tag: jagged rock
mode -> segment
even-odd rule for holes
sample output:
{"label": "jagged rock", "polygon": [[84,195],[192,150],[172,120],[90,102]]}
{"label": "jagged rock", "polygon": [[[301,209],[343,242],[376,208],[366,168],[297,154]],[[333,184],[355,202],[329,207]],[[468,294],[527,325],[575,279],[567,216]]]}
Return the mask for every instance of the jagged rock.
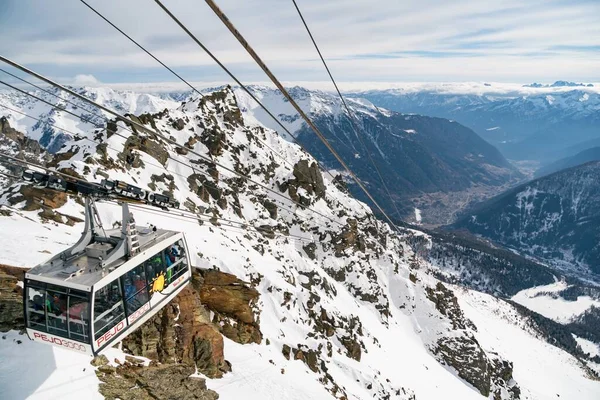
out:
{"label": "jagged rock", "polygon": [[[45,161],[49,160],[49,156],[38,142],[29,138],[22,133],[11,127],[7,118],[3,116],[0,119],[0,132],[3,136],[0,136],[0,143],[6,142],[6,139],[10,140],[20,155],[31,161],[37,161],[38,156],[42,156]],[[8,168],[13,172],[16,172],[15,169]]]}
{"label": "jagged rock", "polygon": [[520,389],[512,377],[512,363],[499,357],[494,353],[486,353],[468,329],[476,330],[476,326],[465,317],[453,292],[439,281],[435,288],[426,288],[427,297],[433,302],[439,312],[450,320],[455,335],[440,338],[432,349],[433,353],[437,356],[439,361],[453,367],[460,377],[478,389],[482,395],[487,396],[493,394],[495,399],[500,399],[502,391],[508,393],[510,399],[519,399]]}
{"label": "jagged rock", "polygon": [[[279,185],[280,189],[287,190],[292,200],[305,206],[309,206],[313,203],[311,199],[313,195],[318,199],[324,197],[326,189],[321,173],[316,163],[309,164],[309,160],[301,160],[294,165],[293,175],[296,178]],[[309,197],[299,194],[299,188],[306,192]]]}
{"label": "jagged rock", "polygon": [[171,364],[143,367],[127,364],[122,366],[99,369],[96,374],[101,382],[99,386],[99,391],[106,399],[137,400],[154,400],[158,399],[181,400],[217,400],[219,397],[217,393],[207,388],[205,380],[199,377],[191,377],[195,372],[194,367],[186,364]]}
{"label": "jagged rock", "polygon": [[[123,346],[133,354],[160,361],[162,363],[183,363],[196,366],[198,371],[210,377],[219,377],[229,370],[229,366],[224,358],[223,349],[223,339],[220,333],[210,322],[209,315],[200,302],[200,294],[192,284],[182,290],[180,294],[140,328],[124,339]],[[200,278],[195,272],[195,279]],[[173,324],[173,320],[177,320],[177,324]]]}
{"label": "jagged rock", "polygon": [[291,347],[286,344],[284,344],[282,348],[282,353],[284,357],[288,360],[290,359]]}
{"label": "jagged rock", "polygon": [[426,288],[427,298],[433,302],[440,313],[448,317],[451,321],[454,329],[465,329],[468,327],[476,331],[476,326],[468,319],[464,315],[458,304],[458,300],[452,291],[448,289],[440,282],[438,282],[435,289],[431,288]]}
{"label": "jagged rock", "polygon": [[443,338],[438,341],[437,347],[433,352],[440,357],[442,361],[451,366],[457,371],[460,377],[471,384],[478,389],[483,396],[489,397],[491,385],[491,379],[489,371],[489,362],[485,353],[474,338],[461,336],[459,337],[453,337]]}
{"label": "jagged rock", "polygon": [[277,214],[278,209],[276,204],[275,203],[268,200],[264,200],[263,204],[264,206],[267,210],[269,212],[270,218],[275,219],[277,219],[278,212]]}
{"label": "jagged rock", "polygon": [[104,366],[109,364],[109,362],[108,358],[104,355],[100,355],[96,357],[92,359],[93,360],[89,363],[93,366],[97,367]]}
{"label": "jagged rock", "polygon": [[201,272],[204,281],[199,286],[200,299],[205,306],[214,313],[213,322],[220,328],[223,335],[239,343],[261,343],[262,335],[254,314],[252,307],[258,299],[259,293],[253,288],[233,275],[214,270],[205,270]]}
{"label": "jagged rock", "polygon": [[109,138],[116,133],[118,129],[118,125],[116,120],[108,120],[107,123],[106,131],[107,133],[107,138]]}
{"label": "jagged rock", "polygon": [[304,246],[303,245],[303,249],[310,259],[315,260],[316,258],[316,251],[317,247],[315,243],[310,243]]}
{"label": "jagged rock", "polygon": [[326,190],[321,173],[316,162],[312,162],[309,167],[309,160],[300,160],[294,167],[293,173],[299,187],[302,187],[307,190],[311,195],[313,191],[319,199],[324,196]]}
{"label": "jagged rock", "polygon": [[345,193],[348,193],[349,191],[348,187],[341,174],[337,174],[334,178],[332,182],[335,186],[336,188]]}
{"label": "jagged rock", "polygon": [[216,200],[220,200],[222,193],[217,184],[213,181],[209,179],[203,174],[193,174],[188,176],[187,180],[190,186],[190,189],[196,193],[203,201],[208,203],[210,197]]}
{"label": "jagged rock", "polygon": [[266,238],[273,239],[275,238],[275,233],[273,227],[269,225],[262,225],[255,228],[259,231],[262,235],[266,237]]}
{"label": "jagged rock", "polygon": [[209,149],[209,153],[213,156],[218,156],[222,154],[224,149],[226,145],[226,134],[215,127],[210,130],[204,132],[200,141]]}
{"label": "jagged rock", "polygon": [[351,218],[347,218],[347,224],[339,234],[333,235],[332,242],[334,246],[336,257],[342,257],[346,249],[353,248],[364,253],[367,249],[365,239],[358,233],[358,220]]}
{"label": "jagged rock", "polygon": [[352,338],[348,337],[344,337],[340,339],[341,343],[343,344],[347,351],[347,356],[357,361],[360,361],[362,353],[360,344],[355,340]]}
{"label": "jagged rock", "polygon": [[22,291],[17,285],[18,281],[17,277],[8,274],[0,270],[0,332],[6,332],[13,329],[24,330],[23,308]]}
{"label": "jagged rock", "polygon": [[183,130],[185,126],[185,122],[183,119],[179,118],[173,123],[173,127],[179,131]]}
{"label": "jagged rock", "polygon": [[10,194],[8,198],[9,204],[14,205],[18,204],[24,201],[25,205],[21,208],[26,211],[32,211],[41,210],[38,214],[42,219],[54,221],[59,223],[63,223],[71,226],[83,219],[56,212],[55,209],[62,207],[67,202],[68,198],[66,193],[59,192],[37,188],[29,185],[22,185],[18,187],[16,192]]}
{"label": "jagged rock", "polygon": [[255,323],[254,314],[250,306],[258,299],[259,293],[255,289],[251,288],[244,282],[233,275],[214,270],[206,270],[201,272],[204,279],[200,292],[200,298],[202,302],[209,309],[232,317],[242,322],[249,323]]}
{"label": "jagged rock", "polygon": [[156,159],[161,165],[165,165],[169,157],[169,154],[162,144],[148,137],[144,137],[136,135],[130,135],[127,139],[122,152],[118,156],[122,161],[126,162],[136,169],[142,166],[141,162],[139,163],[139,157],[134,159],[131,163],[126,160],[131,160],[132,150],[138,150],[147,154]]}

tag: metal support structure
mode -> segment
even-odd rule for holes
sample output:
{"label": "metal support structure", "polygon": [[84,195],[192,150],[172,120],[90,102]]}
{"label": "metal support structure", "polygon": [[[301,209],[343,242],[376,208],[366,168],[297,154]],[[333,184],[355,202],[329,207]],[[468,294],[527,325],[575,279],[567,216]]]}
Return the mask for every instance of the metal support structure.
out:
{"label": "metal support structure", "polygon": [[94,239],[99,234],[96,230],[96,216],[99,216],[94,200],[90,197],[86,197],[85,204],[85,221],[84,230],[81,237],[76,244],[61,254],[63,260],[67,259],[85,250],[85,249]]}

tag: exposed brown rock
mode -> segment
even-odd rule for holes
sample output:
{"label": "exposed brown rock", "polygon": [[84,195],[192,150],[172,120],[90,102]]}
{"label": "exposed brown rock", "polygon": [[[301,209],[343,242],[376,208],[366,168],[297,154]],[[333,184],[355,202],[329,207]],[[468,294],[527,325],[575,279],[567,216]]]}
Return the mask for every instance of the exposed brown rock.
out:
{"label": "exposed brown rock", "polygon": [[22,290],[17,286],[18,278],[1,271],[0,272],[0,331],[3,332],[14,329],[20,330],[24,329],[23,309]]}
{"label": "exposed brown rock", "polygon": [[257,300],[259,295],[258,291],[233,275],[214,270],[205,270],[201,272],[203,279],[202,283],[197,282],[201,303],[214,313],[213,323],[220,328],[221,333],[230,339],[242,344],[249,343],[261,343],[262,335],[252,307]]}
{"label": "exposed brown rock", "polygon": [[205,380],[199,377],[191,377],[195,372],[194,367],[186,364],[171,364],[142,367],[126,363],[125,365],[116,367],[107,366],[99,368],[96,373],[101,382],[99,386],[99,391],[106,399],[137,400],[155,400],[159,399],[180,400],[215,400],[219,397],[217,393],[207,388]]}
{"label": "exposed brown rock", "polygon": [[200,302],[200,297],[193,285],[188,285],[172,302],[167,305],[155,316],[123,341],[123,346],[134,354],[157,360],[163,363],[183,363],[196,366],[200,372],[210,377],[219,377],[229,370],[229,364],[224,360],[223,347],[223,338],[217,329],[210,323],[208,313]]}
{"label": "exposed brown rock", "polygon": [[430,287],[426,288],[427,297],[434,303],[437,310],[443,315],[447,316],[451,321],[454,329],[465,329],[468,327],[476,330],[476,326],[468,319],[464,315],[453,292],[445,287],[441,282],[438,282],[434,290]]}
{"label": "exposed brown rock", "polygon": [[259,295],[257,290],[248,286],[242,281],[233,275],[214,270],[206,270],[201,272],[204,279],[200,292],[200,298],[203,304],[209,309],[234,318],[242,322],[250,324],[255,323],[253,311],[250,306],[258,299]]}
{"label": "exposed brown rock", "polygon": [[14,205],[26,200],[26,203],[22,210],[26,211],[33,211],[48,207],[54,209],[62,207],[67,201],[67,194],[65,193],[37,188],[27,185],[22,185],[19,189],[19,195],[14,196],[9,199],[9,204]]}
{"label": "exposed brown rock", "polygon": [[358,341],[350,337],[344,337],[339,340],[343,344],[347,351],[347,356],[357,361],[360,361],[362,353],[361,351],[361,347]]}

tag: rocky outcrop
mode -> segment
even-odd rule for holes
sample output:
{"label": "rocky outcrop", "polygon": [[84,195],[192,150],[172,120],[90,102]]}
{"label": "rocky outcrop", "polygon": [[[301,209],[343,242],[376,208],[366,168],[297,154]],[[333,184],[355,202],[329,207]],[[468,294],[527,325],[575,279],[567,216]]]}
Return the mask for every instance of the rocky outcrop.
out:
{"label": "rocky outcrop", "polygon": [[[9,120],[5,117],[1,115],[0,120],[0,147],[6,152],[17,158],[38,164],[44,165],[52,158],[43,148],[38,141],[30,139],[26,135],[10,126]],[[0,160],[0,163],[11,175],[20,176],[26,168],[8,160]],[[3,179],[7,179],[10,184],[14,183],[18,180],[6,176],[2,176]]]}
{"label": "rocky outcrop", "polygon": [[485,352],[474,337],[461,336],[440,339],[434,353],[440,361],[454,368],[460,377],[475,387],[484,396],[488,397],[492,395],[494,399],[520,399],[520,388],[513,378],[513,366],[512,362],[500,358],[497,354]]}
{"label": "rocky outcrop", "polygon": [[125,364],[115,367],[106,363],[99,364],[96,374],[101,382],[99,386],[99,391],[106,399],[139,400],[173,399],[182,400],[216,400],[220,397],[212,390],[207,389],[205,379],[195,376],[195,370],[193,366],[185,364],[172,364],[160,365],[152,364],[146,368],[130,358]]}
{"label": "rocky outcrop", "polygon": [[342,257],[346,249],[352,248],[357,251],[366,252],[366,243],[363,235],[359,234],[357,220],[352,218],[347,218],[347,225],[343,228],[341,232],[333,237],[332,241],[335,251],[336,257]]}
{"label": "rocky outcrop", "polygon": [[251,343],[262,343],[262,334],[253,307],[259,296],[259,292],[233,275],[214,270],[202,270],[201,273],[203,280],[197,280],[194,284],[199,292],[202,304],[209,310],[213,312],[212,322],[219,327],[222,334],[232,340],[242,344]]}
{"label": "rocky outcrop", "polygon": [[483,395],[487,397],[492,394],[494,399],[519,399],[520,393],[520,388],[514,380],[512,374],[512,362],[503,359],[496,354],[484,351],[472,333],[472,331],[477,331],[477,327],[468,319],[464,315],[453,292],[439,281],[435,288],[425,288],[428,299],[434,303],[437,310],[448,319],[452,326],[453,335],[441,337],[432,348],[433,353],[441,363],[448,365],[455,369],[460,377],[475,387]]}
{"label": "rocky outcrop", "polygon": [[252,307],[260,295],[257,291],[233,275],[213,270],[194,270],[191,284],[184,288],[180,294],[140,328],[123,340],[123,348],[132,354],[146,357],[164,364],[180,364],[191,365],[199,372],[211,378],[218,378],[231,369],[230,365],[224,358],[223,335],[239,343],[260,343],[262,339],[259,324]]}
{"label": "rocky outcrop", "polygon": [[464,315],[453,292],[440,282],[439,281],[434,289],[430,287],[426,288],[426,292],[428,299],[434,303],[437,310],[443,315],[449,318],[452,324],[452,329],[463,329],[470,328],[476,331],[476,326],[468,319]]}
{"label": "rocky outcrop", "polygon": [[25,211],[40,211],[38,214],[43,220],[66,224],[71,226],[78,222],[84,221],[80,218],[68,215],[55,211],[67,203],[68,197],[66,193],[42,189],[27,185],[12,186],[7,192],[9,204],[14,206],[25,201],[25,205],[21,208]]}
{"label": "rocky outcrop", "polygon": [[169,157],[169,154],[162,144],[155,140],[149,137],[134,135],[128,136],[128,138],[124,146],[124,151],[118,155],[120,159],[127,162],[134,168],[142,167],[143,165],[142,161],[133,153],[133,150],[137,150],[146,153],[158,161],[161,165],[165,165]]}
{"label": "rocky outcrop", "polygon": [[29,138],[22,133],[11,127],[7,118],[3,116],[4,117],[0,117],[0,133],[3,135],[0,138],[0,142],[7,142],[7,139],[11,141],[13,146],[15,146],[17,151],[23,155],[27,155],[30,157],[36,157],[42,156],[45,158],[49,158],[42,146],[36,141]]}
{"label": "rocky outcrop", "polygon": [[306,206],[310,206],[313,202],[313,198],[317,200],[324,197],[326,190],[322,176],[317,163],[314,162],[310,164],[308,160],[301,160],[294,165],[293,173],[294,178],[279,186],[282,191],[288,190],[289,195],[294,201]]}
{"label": "rocky outcrop", "polygon": [[[189,285],[170,303],[139,329],[123,340],[123,347],[133,354],[146,357],[164,363],[181,363],[194,366],[200,372],[209,377],[220,377],[226,372],[230,370],[229,364],[224,360],[223,345],[223,338],[220,333],[210,321],[208,312],[201,303],[199,294],[194,285]],[[195,273],[193,279],[197,280],[201,277]]]}
{"label": "rocky outcrop", "polygon": [[0,268],[0,332],[6,332],[10,330],[20,330],[24,329],[23,309],[22,290],[17,284],[19,279],[15,274],[11,274],[10,270],[6,271],[4,268]]}

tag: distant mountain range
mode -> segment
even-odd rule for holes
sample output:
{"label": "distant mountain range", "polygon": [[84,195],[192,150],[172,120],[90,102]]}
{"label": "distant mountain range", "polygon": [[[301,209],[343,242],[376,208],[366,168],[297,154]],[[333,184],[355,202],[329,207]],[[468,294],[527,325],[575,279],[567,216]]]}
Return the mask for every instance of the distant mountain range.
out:
{"label": "distant mountain range", "polygon": [[539,169],[535,173],[535,177],[539,177],[551,174],[558,171],[580,165],[588,162],[600,160],[600,147],[593,147],[576,154],[576,155],[569,157],[558,160]]}
{"label": "distant mountain range", "polygon": [[595,161],[543,177],[508,191],[473,208],[451,226],[455,229],[464,229],[526,254],[541,258],[556,267],[585,274],[590,272],[600,275],[600,161]]}
{"label": "distant mountain range", "polygon": [[[452,119],[472,129],[484,139],[498,148],[506,158],[518,160],[533,160],[549,162],[572,155],[586,148],[578,147],[586,143],[600,138],[600,95],[595,87],[582,87],[572,88],[570,83],[557,82],[549,87],[524,87],[519,88],[488,85],[482,85],[472,88],[451,87],[447,88],[443,85],[426,89],[396,89],[355,92],[350,95],[364,97],[377,106],[404,113],[415,113]],[[579,150],[570,153],[569,147],[575,147]]]}
{"label": "distant mountain range", "polygon": [[593,87],[594,85],[590,83],[588,84],[565,81],[560,80],[553,83],[554,84],[546,85],[538,83],[531,83],[533,84],[524,85],[524,87],[540,88],[545,87]]}

